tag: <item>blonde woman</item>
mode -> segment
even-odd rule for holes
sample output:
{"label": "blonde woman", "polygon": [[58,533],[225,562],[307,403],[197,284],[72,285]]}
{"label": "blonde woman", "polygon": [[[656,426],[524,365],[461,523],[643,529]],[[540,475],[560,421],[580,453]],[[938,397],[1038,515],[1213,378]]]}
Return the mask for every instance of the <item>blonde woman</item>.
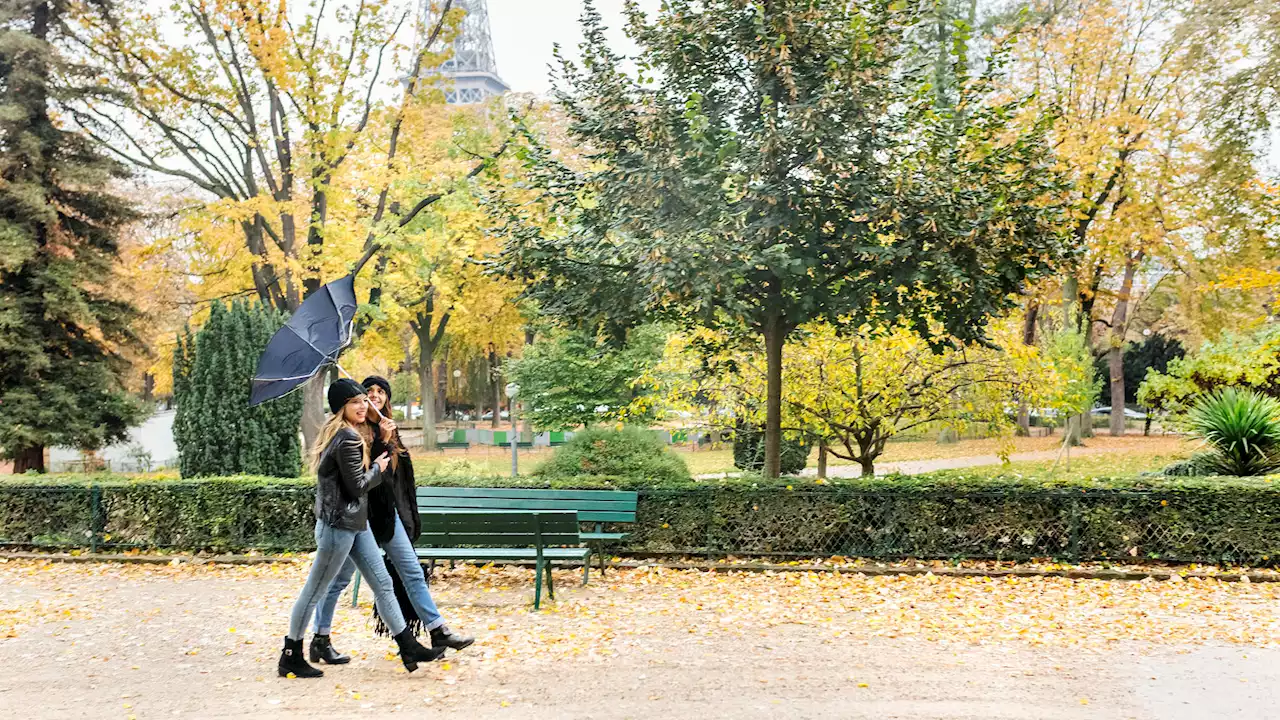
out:
{"label": "blonde woman", "polygon": [[368,523],[368,491],[381,483],[390,460],[386,452],[370,462],[372,435],[366,423],[368,408],[365,388],[351,379],[342,379],[330,385],[327,397],[332,416],[316,440],[312,463],[317,475],[315,511],[317,519],[315,533],[317,552],[306,583],[291,612],[290,626],[278,664],[278,675],[304,678],[321,677],[323,672],[307,663],[303,655],[302,639],[314,608],[349,556],[366,579],[375,596],[377,608],[399,646],[402,662],[408,671],[416,670],[418,663],[434,660],[445,651],[423,648],[408,629],[393,592],[392,583]]}

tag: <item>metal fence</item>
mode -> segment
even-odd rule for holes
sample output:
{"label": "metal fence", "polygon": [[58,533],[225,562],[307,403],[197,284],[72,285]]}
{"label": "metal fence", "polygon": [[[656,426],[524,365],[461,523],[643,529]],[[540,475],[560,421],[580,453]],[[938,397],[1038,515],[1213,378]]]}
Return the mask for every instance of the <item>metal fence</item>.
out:
{"label": "metal fence", "polygon": [[[1261,490],[1231,492],[1132,490],[867,491],[710,488],[705,490],[641,491],[637,522],[614,528],[630,537],[610,550],[616,554],[780,557],[943,558],[1004,559],[1054,558],[1066,561],[1155,559],[1165,561],[1272,565],[1280,555],[1280,492]],[[132,548],[239,551],[313,549],[313,489],[305,484],[232,487],[177,482],[112,486],[0,486],[0,545],[101,550]]]}

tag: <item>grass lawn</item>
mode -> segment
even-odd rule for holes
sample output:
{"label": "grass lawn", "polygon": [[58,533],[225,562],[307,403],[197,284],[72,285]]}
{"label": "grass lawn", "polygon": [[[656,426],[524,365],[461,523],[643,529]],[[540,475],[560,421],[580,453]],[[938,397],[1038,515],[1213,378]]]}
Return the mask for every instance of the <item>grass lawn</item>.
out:
{"label": "grass lawn", "polygon": [[[1061,444],[1061,434],[1049,437],[988,438],[941,444],[931,441],[891,442],[877,464],[949,460],[955,458],[997,455],[1007,448],[1015,458],[1006,469],[997,464],[966,469],[973,474],[1008,471],[1030,474],[1047,472]],[[1101,435],[1087,440],[1084,448],[1073,449],[1070,465],[1073,473],[1133,474],[1158,468],[1190,453],[1195,445],[1178,436],[1166,435],[1145,437],[1135,433],[1117,438]],[[464,451],[454,450],[432,453],[415,453],[414,464],[419,473],[501,475],[510,474],[511,458],[509,448],[473,447]],[[711,450],[675,450],[686,463],[693,475],[734,472],[732,450],[726,448]],[[519,468],[522,475],[530,472],[551,455],[550,448],[519,451]],[[834,466],[852,464],[833,456],[828,463]],[[816,467],[817,450],[810,455],[808,467]],[[1055,475],[1065,472],[1065,463],[1060,463]],[[1029,454],[1036,455],[1022,460],[1016,456]]]}

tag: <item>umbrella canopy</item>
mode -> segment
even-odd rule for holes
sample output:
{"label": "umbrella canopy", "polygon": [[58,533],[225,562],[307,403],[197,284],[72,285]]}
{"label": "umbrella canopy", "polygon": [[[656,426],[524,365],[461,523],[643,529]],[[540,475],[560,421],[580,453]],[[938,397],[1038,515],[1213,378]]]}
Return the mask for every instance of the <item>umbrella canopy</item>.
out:
{"label": "umbrella canopy", "polygon": [[326,365],[336,363],[339,354],[351,341],[353,321],[358,304],[354,292],[354,273],[326,284],[307,298],[284,326],[274,334],[259,360],[249,402],[250,406],[283,396],[307,381]]}

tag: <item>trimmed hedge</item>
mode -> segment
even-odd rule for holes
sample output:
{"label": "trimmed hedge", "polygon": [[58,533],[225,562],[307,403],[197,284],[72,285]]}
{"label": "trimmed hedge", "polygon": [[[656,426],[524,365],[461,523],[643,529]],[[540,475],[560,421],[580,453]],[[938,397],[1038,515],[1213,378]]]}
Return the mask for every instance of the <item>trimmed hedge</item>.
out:
{"label": "trimmed hedge", "polygon": [[[820,485],[809,479],[767,483],[757,478],[645,485],[641,480],[613,477],[580,477],[568,479],[422,476],[419,483],[440,485],[640,489],[637,524],[625,528],[633,534],[617,551],[639,553],[1011,559],[1050,557],[1067,560],[1142,559],[1275,565],[1280,555],[1280,488],[1265,478],[1089,478],[1052,484],[1013,476],[977,477],[951,472],[923,476],[852,479]],[[0,478],[0,544],[102,548],[161,547],[188,550],[311,550],[313,485],[309,480],[240,477],[190,481],[97,476],[19,477]]]}

